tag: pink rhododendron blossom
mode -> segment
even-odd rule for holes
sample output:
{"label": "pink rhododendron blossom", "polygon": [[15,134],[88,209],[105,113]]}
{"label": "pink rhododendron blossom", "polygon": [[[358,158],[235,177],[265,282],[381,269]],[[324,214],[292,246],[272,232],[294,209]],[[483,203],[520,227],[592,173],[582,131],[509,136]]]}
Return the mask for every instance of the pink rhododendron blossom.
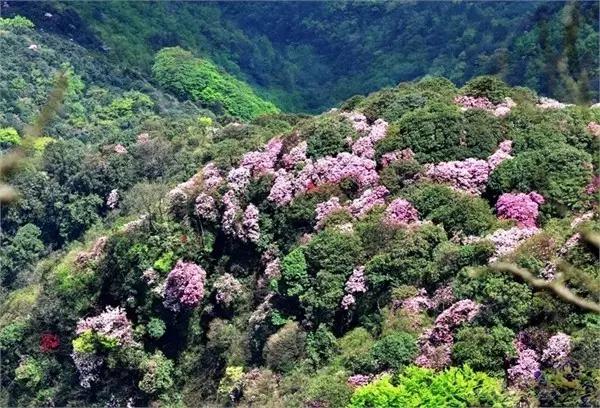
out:
{"label": "pink rhododendron blossom", "polygon": [[386,204],[384,199],[389,193],[386,187],[382,186],[377,186],[377,187],[370,189],[365,190],[362,195],[358,198],[352,201],[349,206],[349,210],[352,215],[358,218],[362,217],[372,209],[377,206],[382,206]]}
{"label": "pink rhododendron blossom", "polygon": [[332,214],[336,212],[343,211],[344,209],[340,204],[339,197],[333,195],[328,201],[317,204],[315,212],[317,217],[315,217],[317,222],[316,227],[317,229],[321,228],[327,218]]}
{"label": "pink rhododendron blossom", "polygon": [[445,310],[436,318],[434,327],[423,333],[419,340],[420,353],[415,362],[418,366],[433,368],[442,368],[446,366],[450,363],[450,355],[453,343],[453,330],[462,324],[473,320],[480,311],[480,306],[476,303],[466,298],[455,303]]}
{"label": "pink rhododendron blossom", "polygon": [[225,274],[217,278],[213,286],[216,291],[216,296],[215,296],[217,303],[221,304],[225,306],[229,306],[233,303],[235,299],[241,295],[242,291],[242,286],[238,280],[229,273],[225,273]]}
{"label": "pink rhododendron blossom", "polygon": [[98,334],[115,341],[121,346],[131,345],[134,343],[133,336],[133,328],[131,323],[127,317],[125,312],[122,308],[107,306],[104,312],[99,315],[80,320],[77,324],[76,331],[78,335],[87,331],[91,331]]}
{"label": "pink rhododendron blossom", "polygon": [[201,172],[203,180],[203,187],[208,190],[212,190],[223,182],[223,178],[220,173],[219,169],[212,163],[207,163],[209,164],[205,165]]}
{"label": "pink rhododendron blossom", "polygon": [[600,189],[600,176],[594,176],[592,180],[585,188],[585,193],[591,195],[598,193]]}
{"label": "pink rhododendron blossom", "polygon": [[497,230],[491,234],[485,237],[493,243],[495,247],[495,251],[494,255],[490,260],[491,263],[496,262],[499,258],[512,252],[523,242],[534,235],[540,230],[536,227],[528,227],[524,228],[514,227],[507,230]]}
{"label": "pink rhododendron blossom", "polygon": [[149,143],[150,139],[150,137],[148,133],[141,133],[137,135],[136,139],[136,143],[142,145]]}
{"label": "pink rhododendron blossom", "polygon": [[347,383],[350,388],[357,388],[366,385],[372,380],[372,376],[370,375],[366,375],[358,374],[356,375],[351,376],[347,379]]}
{"label": "pink rhododendron blossom", "polygon": [[447,285],[439,288],[435,291],[431,299],[431,308],[437,308],[448,305],[452,304],[455,300],[454,294],[451,286]]}
{"label": "pink rhododendron blossom", "polygon": [[385,137],[388,127],[388,123],[382,119],[378,119],[369,130],[368,134],[356,140],[352,145],[352,153],[360,157],[372,159],[375,155],[375,151],[374,147],[377,142]]}
{"label": "pink rhododendron blossom", "polygon": [[398,161],[413,160],[415,156],[413,151],[409,148],[401,150],[397,150],[383,154],[381,157],[381,163],[384,167],[389,165],[394,162]]}
{"label": "pink rhododendron blossom", "polygon": [[490,174],[490,168],[487,162],[484,160],[470,158],[463,161],[457,161],[443,162],[436,164],[430,164],[426,166],[426,175],[433,180],[437,182],[446,183],[450,184],[453,188],[473,194],[480,194],[484,189]]}
{"label": "pink rhododendron blossom", "polygon": [[282,140],[274,138],[269,141],[265,146],[263,151],[254,151],[244,154],[241,161],[240,167],[247,169],[252,176],[253,177],[257,177],[266,174],[273,173],[276,162],[283,145]]}
{"label": "pink rhododendron blossom", "polygon": [[587,129],[589,133],[596,137],[600,137],[600,124],[596,122],[591,122],[587,124]]}
{"label": "pink rhododendron blossom", "polygon": [[529,348],[520,340],[522,336],[520,334],[514,344],[518,354],[518,358],[515,365],[508,369],[508,381],[510,386],[520,389],[527,389],[535,385],[541,373],[539,361],[539,357],[535,351]]}
{"label": "pink rhododendron blossom", "polygon": [[221,201],[224,207],[221,223],[222,223],[222,229],[226,234],[230,235],[234,235],[236,231],[235,226],[238,214],[241,210],[237,199],[233,190],[228,190],[223,196]]}
{"label": "pink rhododendron blossom", "polygon": [[411,203],[406,200],[401,198],[397,198],[390,203],[386,209],[384,215],[384,223],[393,226],[400,226],[410,224],[418,221],[418,213]]}
{"label": "pink rhododendron blossom", "polygon": [[242,235],[240,238],[256,243],[260,238],[259,215],[259,211],[257,207],[252,204],[249,204],[244,212],[242,223]]}
{"label": "pink rhododendron blossom", "polygon": [[114,209],[116,208],[118,204],[119,198],[118,190],[116,189],[112,189],[108,196],[106,200],[106,204],[110,209]]}
{"label": "pink rhododendron blossom", "polygon": [[542,357],[542,361],[550,365],[555,368],[559,368],[564,366],[568,362],[568,358],[571,350],[571,337],[561,332],[560,332],[548,339],[547,348],[543,352]]}
{"label": "pink rhododendron blossom", "polygon": [[249,169],[245,167],[238,167],[230,170],[227,177],[228,185],[229,189],[239,194],[243,192],[246,188],[250,182],[251,173]]}
{"label": "pink rhododendron blossom", "polygon": [[334,157],[327,156],[319,159],[315,163],[308,162],[306,166],[300,171],[296,180],[296,187],[299,192],[306,191],[317,186],[325,184],[338,184],[342,181],[348,179],[352,179],[358,184],[359,188],[364,188],[376,185],[379,180],[379,177],[375,169],[376,165],[374,161],[370,159],[360,157],[346,152],[343,152]]}
{"label": "pink rhododendron blossom", "polygon": [[268,199],[273,202],[278,206],[286,205],[291,202],[294,196],[294,191],[293,175],[289,173],[283,169],[277,171],[273,186],[272,186],[269,194]]}
{"label": "pink rhododendron blossom", "polygon": [[432,307],[432,303],[428,296],[425,289],[420,289],[417,295],[408,298],[402,301],[401,306],[402,309],[409,313],[420,313],[429,309]]}
{"label": "pink rhododendron blossom", "polygon": [[128,150],[121,144],[116,144],[113,149],[115,153],[120,155],[129,153],[128,152]]}
{"label": "pink rhododendron blossom", "polygon": [[216,207],[216,203],[213,197],[202,192],[196,197],[194,211],[197,216],[201,219],[207,221],[216,221],[218,215]]}
{"label": "pink rhododendron blossom", "polygon": [[367,119],[365,115],[359,112],[342,112],[341,115],[349,120],[356,131],[360,133],[367,133],[371,127],[368,125]]}
{"label": "pink rhododendron blossom", "polygon": [[181,307],[190,308],[197,306],[204,296],[204,288],[206,277],[206,273],[203,268],[192,262],[186,262],[180,259],[167,277],[164,293],[164,306],[173,311],[179,311]]}
{"label": "pink rhododendron blossom", "polygon": [[487,110],[491,111],[495,109],[495,105],[486,97],[475,97],[463,95],[464,96],[458,96],[454,98],[454,103],[462,107],[464,110],[469,109],[480,109]]}
{"label": "pink rhododendron blossom", "polygon": [[516,220],[519,227],[535,227],[539,211],[539,206],[544,202],[544,198],[539,194],[535,192],[532,192],[527,194],[523,193],[505,193],[500,196],[496,204],[496,210],[499,218],[503,219]]}
{"label": "pink rhododendron blossom", "polygon": [[512,159],[514,157],[510,154],[512,151],[512,140],[505,140],[499,144],[498,148],[492,155],[488,157],[487,162],[489,166],[491,171],[493,170],[504,161],[508,159]]}
{"label": "pink rhododendron blossom", "polygon": [[278,279],[281,275],[280,262],[279,258],[275,258],[266,264],[265,268],[264,273],[267,279],[271,280],[274,279]]}
{"label": "pink rhododendron blossom", "polygon": [[290,150],[289,153],[282,155],[282,161],[283,165],[288,169],[293,169],[297,165],[306,161],[307,157],[307,141],[302,141],[297,145]]}
{"label": "pink rhododendron blossom", "polygon": [[570,106],[574,106],[571,104],[565,104],[558,101],[557,100],[545,97],[540,97],[537,105],[536,106],[541,109],[563,109]]}
{"label": "pink rhododendron blossom", "polygon": [[366,292],[367,288],[366,283],[366,278],[364,274],[364,266],[359,266],[353,270],[353,272],[347,281],[345,285],[345,289],[346,293],[342,300],[341,304],[342,308],[346,310],[355,303],[356,300],[354,295],[358,293],[362,293]]}

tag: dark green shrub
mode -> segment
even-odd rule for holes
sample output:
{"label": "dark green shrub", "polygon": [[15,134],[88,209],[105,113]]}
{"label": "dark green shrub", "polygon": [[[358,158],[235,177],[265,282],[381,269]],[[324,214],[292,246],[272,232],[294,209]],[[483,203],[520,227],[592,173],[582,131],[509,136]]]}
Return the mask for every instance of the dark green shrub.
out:
{"label": "dark green shrub", "polygon": [[491,328],[485,327],[478,327],[466,326],[459,329],[455,336],[455,342],[452,351],[452,359],[458,365],[467,364],[475,370],[485,372],[490,375],[495,376],[502,376],[504,373],[504,363],[509,359],[516,356],[516,352],[513,343],[516,334],[511,330],[502,326],[495,326]]}
{"label": "dark green shrub", "polygon": [[393,194],[398,194],[403,188],[412,183],[415,178],[422,170],[422,166],[415,160],[404,160],[400,161],[395,161],[380,171],[380,182]]}
{"label": "dark green shrub", "polygon": [[347,142],[348,138],[355,139],[357,135],[350,122],[343,117],[338,115],[325,115],[314,120],[311,120],[300,129],[307,141],[307,155],[313,158],[317,158],[329,155],[333,156],[347,149]]}
{"label": "dark green shrub", "polygon": [[295,366],[304,353],[306,335],[299,326],[298,323],[290,321],[277,332],[268,339],[263,350],[263,357],[267,366],[272,369],[281,372],[289,371]]}
{"label": "dark green shrub", "polygon": [[281,277],[278,289],[282,293],[286,294],[288,296],[299,296],[307,290],[308,284],[307,263],[302,248],[298,247],[283,258],[281,264]]}
{"label": "dark green shrub", "polygon": [[465,95],[476,97],[484,97],[488,99],[493,103],[498,103],[503,101],[505,97],[509,96],[510,90],[506,83],[494,76],[484,75],[486,76],[479,76],[468,81],[462,89]]}
{"label": "dark green shrub", "polygon": [[319,367],[327,363],[336,351],[337,345],[337,338],[329,331],[325,325],[321,324],[316,331],[309,333],[306,340],[306,354],[308,359],[314,367]]}
{"label": "dark green shrub", "polygon": [[386,335],[380,339],[376,341],[371,351],[371,355],[377,366],[380,371],[391,369],[397,370],[411,363],[417,355],[418,349],[415,337],[409,333],[401,332],[395,332]]}

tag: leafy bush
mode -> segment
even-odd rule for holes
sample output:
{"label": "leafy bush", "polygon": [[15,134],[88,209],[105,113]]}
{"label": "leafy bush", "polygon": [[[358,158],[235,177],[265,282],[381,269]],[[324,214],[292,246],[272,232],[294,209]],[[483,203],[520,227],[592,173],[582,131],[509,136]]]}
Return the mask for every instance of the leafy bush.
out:
{"label": "leafy bush", "polygon": [[375,342],[371,351],[372,358],[376,362],[378,369],[382,371],[390,369],[397,370],[411,363],[417,355],[418,349],[415,337],[409,333],[401,332],[394,332],[386,335]]}
{"label": "leafy bush", "polygon": [[465,85],[462,90],[466,95],[476,97],[484,97],[488,99],[493,103],[499,103],[503,101],[505,97],[509,96],[510,89],[503,81],[496,77],[487,75],[485,76],[479,76],[468,81]]}
{"label": "leafy bush", "polygon": [[307,136],[307,157],[318,158],[329,155],[334,156],[347,148],[347,138],[352,139],[356,137],[356,133],[348,120],[341,116],[337,115],[325,115],[315,120],[311,120],[304,126],[301,129],[302,134]]}
{"label": "leafy bush", "polygon": [[321,324],[316,331],[309,333],[306,340],[306,351],[307,357],[314,367],[319,367],[327,363],[336,350],[336,337],[327,329],[325,325]]}
{"label": "leafy bush", "polygon": [[432,408],[441,406],[462,407],[486,406],[503,407],[512,407],[515,401],[502,391],[502,381],[488,377],[485,373],[474,372],[468,365],[461,368],[453,367],[442,372],[437,373],[429,369],[412,366],[406,369],[393,383],[388,374],[370,384],[356,390],[351,400],[349,407],[353,408],[428,407]]}
{"label": "leafy bush", "polygon": [[18,15],[12,18],[0,18],[0,29],[7,29],[12,31],[16,33],[24,33],[33,29],[35,26],[33,22],[27,18],[22,16]]}
{"label": "leafy bush", "polygon": [[305,257],[302,248],[298,247],[283,258],[281,262],[281,276],[279,290],[289,296],[298,296],[306,291],[308,284],[307,266]]}
{"label": "leafy bush", "polygon": [[257,96],[248,85],[227,74],[222,72],[211,62],[206,59],[195,58],[191,53],[178,47],[161,49],[156,55],[152,70],[154,77],[161,86],[168,90],[173,92],[181,98],[188,98],[214,108],[222,107],[224,111],[236,117],[244,119],[251,119],[260,115],[279,112],[277,108],[271,103],[263,100]]}
{"label": "leafy bush", "polygon": [[263,350],[263,357],[267,366],[272,369],[281,372],[285,372],[291,370],[303,355],[304,351],[306,335],[299,326],[298,323],[290,321],[277,332],[268,339]]}
{"label": "leafy bush", "polygon": [[477,371],[481,371],[493,376],[501,377],[504,373],[504,362],[517,355],[513,343],[516,334],[511,330],[502,326],[495,326],[491,328],[485,327],[476,327],[466,326],[459,329],[455,336],[455,342],[452,351],[452,359],[458,365],[468,365]]}
{"label": "leafy bush", "polygon": [[0,128],[0,148],[6,148],[18,145],[21,143],[21,138],[18,133],[14,128]]}
{"label": "leafy bush", "polygon": [[554,215],[562,214],[567,211],[580,209],[584,204],[584,188],[592,179],[591,156],[587,153],[572,146],[561,144],[557,144],[543,149],[526,151],[511,160],[507,160],[500,164],[491,175],[488,184],[489,191],[495,195],[513,191],[526,192],[536,191],[544,197],[547,203],[542,208],[546,213]]}

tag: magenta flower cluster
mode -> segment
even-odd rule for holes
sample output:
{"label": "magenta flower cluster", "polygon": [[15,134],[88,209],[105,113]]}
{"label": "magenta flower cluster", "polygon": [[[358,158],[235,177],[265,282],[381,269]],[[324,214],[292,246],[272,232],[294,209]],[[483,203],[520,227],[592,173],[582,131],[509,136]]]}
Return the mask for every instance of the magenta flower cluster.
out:
{"label": "magenta flower cluster", "polygon": [[402,226],[417,222],[418,220],[418,211],[413,207],[411,203],[406,200],[401,198],[397,198],[390,203],[386,209],[384,215],[384,224],[391,226]]}
{"label": "magenta flower cluster", "polygon": [[223,178],[218,168],[212,163],[207,163],[209,164],[205,165],[201,172],[203,181],[203,187],[208,190],[212,190],[218,186],[223,182]]}
{"label": "magenta flower cluster", "polygon": [[539,357],[535,350],[527,346],[527,335],[522,332],[518,334],[514,343],[518,356],[516,364],[509,368],[507,372],[508,376],[508,383],[513,387],[520,389],[527,389],[531,387],[535,384],[541,373]]}
{"label": "magenta flower cluster", "polygon": [[569,355],[571,351],[571,338],[564,333],[560,332],[548,339],[547,347],[542,354],[542,361],[554,368],[558,368],[562,367],[568,363]]}
{"label": "magenta flower cluster", "polygon": [[382,119],[377,119],[371,127],[367,127],[364,131],[369,133],[357,139],[352,145],[352,153],[357,156],[372,159],[375,155],[375,144],[386,136],[388,127],[388,123]]}
{"label": "magenta flower cluster", "polygon": [[436,290],[431,298],[429,298],[425,289],[421,288],[416,295],[403,300],[399,305],[406,313],[413,314],[420,313],[430,309],[436,309],[442,306],[450,304],[455,301],[455,299],[451,285],[441,287]]}
{"label": "magenta flower cluster", "polygon": [[394,162],[398,161],[402,161],[413,160],[415,156],[413,151],[409,148],[405,149],[397,150],[383,154],[380,160],[383,167],[387,166]]}
{"label": "magenta flower cluster", "polygon": [[202,192],[196,197],[194,211],[197,216],[202,220],[209,221],[216,221],[218,214],[215,199],[211,196],[203,192]]}
{"label": "magenta flower cluster", "polygon": [[360,266],[355,268],[345,284],[345,291],[346,293],[343,298],[341,304],[342,308],[346,310],[352,305],[355,304],[356,300],[354,295],[360,293],[365,293],[367,290],[366,282],[366,278],[364,273],[365,269],[364,266]]}
{"label": "magenta flower cluster", "polygon": [[471,109],[481,109],[489,112],[498,117],[506,116],[516,104],[512,99],[508,97],[502,102],[498,104],[492,103],[488,98],[484,97],[458,96],[453,101],[464,110]]}
{"label": "magenta flower cluster", "polygon": [[297,145],[291,149],[290,149],[289,153],[283,155],[281,160],[283,165],[288,169],[293,169],[298,165],[304,163],[307,159],[307,141],[302,141]]}
{"label": "magenta flower cluster", "polygon": [[283,145],[282,141],[280,139],[274,138],[267,143],[262,151],[254,151],[246,153],[242,158],[239,168],[243,168],[247,169],[252,177],[258,177],[267,174],[273,173],[278,157],[281,152]]}
{"label": "magenta flower cluster", "polygon": [[357,388],[368,384],[373,378],[373,376],[371,375],[356,374],[356,375],[349,376],[347,380],[347,385],[351,388]]}
{"label": "magenta flower cluster", "polygon": [[257,243],[260,237],[259,216],[259,211],[257,207],[252,204],[249,204],[244,212],[242,223],[242,230],[238,233],[238,237],[245,241]]}
{"label": "magenta flower cluster", "polygon": [[534,235],[540,230],[536,227],[528,227],[522,228],[518,227],[514,227],[507,230],[496,230],[491,234],[486,236],[485,238],[491,241],[495,247],[495,252],[493,257],[488,260],[492,263],[496,262],[499,258],[512,252],[523,242]]}
{"label": "magenta flower cluster", "polygon": [[497,216],[502,219],[516,220],[519,227],[535,227],[539,211],[539,206],[544,202],[544,198],[539,194],[535,192],[531,192],[527,194],[523,193],[506,193],[501,195],[497,201],[496,206]]}
{"label": "magenta flower cluster", "polygon": [[169,274],[166,281],[164,291],[164,306],[169,309],[176,312],[183,308],[192,308],[198,305],[204,295],[204,288],[206,277],[206,273],[203,268],[192,262],[187,262],[179,260]]}
{"label": "magenta flower cluster", "polygon": [[134,344],[133,335],[133,328],[131,323],[127,317],[125,311],[119,307],[112,307],[108,306],[102,314],[81,320],[77,324],[76,333],[81,334],[87,331],[91,331],[108,338],[112,340],[116,340],[121,347]]}
{"label": "magenta flower cluster", "polygon": [[450,356],[453,343],[453,330],[462,324],[473,320],[480,311],[480,306],[471,300],[465,299],[455,303],[445,310],[436,318],[434,327],[423,333],[419,340],[420,353],[415,360],[415,364],[423,367],[434,368],[442,368],[446,366],[450,363]]}
{"label": "magenta flower cluster", "polygon": [[377,187],[365,190],[362,195],[351,202],[348,208],[349,212],[355,217],[360,219],[361,218],[376,206],[385,206],[385,197],[390,194],[386,187],[382,186],[377,186]]}
{"label": "magenta flower cluster", "polygon": [[322,227],[326,219],[332,214],[337,212],[344,211],[344,207],[340,204],[339,197],[333,196],[327,201],[316,204],[315,214],[316,213],[315,220],[316,218],[316,228],[319,229]]}

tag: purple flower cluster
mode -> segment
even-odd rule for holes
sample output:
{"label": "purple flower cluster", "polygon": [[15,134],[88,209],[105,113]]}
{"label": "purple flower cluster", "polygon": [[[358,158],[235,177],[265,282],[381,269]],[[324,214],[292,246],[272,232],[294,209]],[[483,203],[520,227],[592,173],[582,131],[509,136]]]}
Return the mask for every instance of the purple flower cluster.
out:
{"label": "purple flower cluster", "polygon": [[347,385],[351,388],[357,388],[368,384],[372,379],[372,375],[371,375],[355,374],[357,375],[350,376],[347,380]]}
{"label": "purple flower cluster", "polygon": [[490,174],[490,168],[487,161],[473,158],[469,158],[462,161],[443,162],[436,164],[430,164],[426,165],[426,175],[433,180],[437,182],[450,184],[453,188],[473,194],[480,194],[484,189]]}
{"label": "purple flower cluster", "polygon": [[238,235],[242,240],[257,243],[260,237],[259,216],[259,211],[257,207],[252,204],[249,204],[244,212],[242,223],[242,230]]}
{"label": "purple flower cluster", "polygon": [[281,169],[277,171],[273,186],[272,186],[269,194],[268,199],[273,202],[278,206],[282,206],[286,205],[292,201],[294,197],[295,188],[294,187],[294,180],[293,175],[289,173],[284,169]]}
{"label": "purple flower cluster", "polygon": [[540,230],[536,227],[528,227],[524,228],[514,227],[507,230],[497,230],[484,238],[489,240],[494,244],[495,248],[494,256],[490,259],[490,263],[494,263],[501,257],[512,252],[524,241],[534,235]]}
{"label": "purple flower cluster", "polygon": [[238,280],[232,275],[228,273],[226,273],[215,280],[214,287],[216,291],[216,295],[215,295],[217,303],[221,304],[228,307],[232,304],[237,297],[241,295],[242,291],[242,286]]}
{"label": "purple flower cluster", "polygon": [[251,174],[250,169],[243,167],[237,167],[230,170],[228,174],[227,179],[229,189],[239,194],[243,192],[246,188],[250,182]]}
{"label": "purple flower cluster", "polygon": [[420,289],[416,295],[406,299],[401,302],[401,308],[405,311],[410,314],[415,314],[423,312],[432,308],[433,307],[431,299],[427,295],[426,289]]}
{"label": "purple flower cluster", "polygon": [[90,388],[92,382],[95,382],[99,380],[98,369],[103,363],[103,359],[93,353],[83,353],[74,351],[71,356],[79,374],[80,386],[84,388]]}
{"label": "purple flower cluster", "polygon": [[103,336],[116,341],[121,346],[133,345],[133,330],[132,325],[127,317],[125,312],[122,308],[118,307],[113,308],[109,306],[99,315],[80,320],[77,324],[76,331],[77,335],[87,331],[92,331]]}
{"label": "purple flower cluster", "polygon": [[401,198],[397,198],[390,203],[386,209],[384,215],[384,224],[392,226],[402,226],[417,222],[418,220],[418,213],[411,203],[406,200]]}
{"label": "purple flower cluster", "polygon": [[390,194],[386,187],[382,186],[378,186],[374,188],[365,190],[361,196],[351,202],[348,208],[351,214],[357,218],[361,218],[372,209],[377,206],[381,206],[385,205],[385,197]]}
{"label": "purple flower cluster", "polygon": [[567,364],[569,355],[571,350],[571,338],[564,333],[560,332],[548,339],[547,347],[542,354],[542,361],[555,368],[560,368]]}
{"label": "purple flower cluster", "polygon": [[353,127],[358,133],[362,133],[364,134],[368,132],[370,128],[368,124],[367,119],[365,115],[359,112],[344,112],[340,115],[346,118],[350,121]]}
{"label": "purple flower cluster", "polygon": [[508,382],[510,386],[520,389],[527,389],[533,386],[537,381],[541,373],[538,353],[528,346],[528,337],[524,332],[520,332],[514,342],[514,343],[518,356],[516,364],[508,369]]}
{"label": "purple flower cluster", "polygon": [[206,273],[204,269],[192,262],[186,262],[179,260],[167,277],[164,292],[164,306],[169,309],[176,312],[180,310],[182,306],[186,308],[192,308],[198,305],[204,295],[204,288],[206,277]]}
{"label": "purple flower cluster", "polygon": [[235,227],[238,214],[241,210],[236,196],[234,190],[229,190],[222,196],[222,203],[224,208],[221,221],[222,229],[226,234],[231,235],[235,235],[236,231]]}
{"label": "purple flower cluster", "polygon": [[512,140],[505,140],[499,144],[498,148],[492,155],[488,157],[487,161],[491,172],[500,164],[504,161],[508,159],[512,159],[514,157],[510,154],[512,151]]}
{"label": "purple flower cluster", "polygon": [[513,220],[517,221],[519,227],[535,227],[540,205],[544,202],[544,198],[539,194],[535,192],[531,192],[527,194],[523,193],[505,193],[500,196],[496,204],[496,210],[499,218]]}
{"label": "purple flower cluster", "polygon": [[315,212],[316,214],[316,228],[318,229],[322,227],[326,219],[332,214],[336,212],[342,211],[345,209],[341,205],[339,201],[339,197],[333,195],[328,201],[322,202],[317,204]]}
{"label": "purple flower cluster", "polygon": [[253,177],[258,177],[265,174],[273,173],[278,157],[281,152],[283,145],[282,141],[280,139],[274,138],[267,143],[263,151],[254,151],[246,153],[242,158],[239,168],[246,168]]}
{"label": "purple flower cluster", "polygon": [[460,105],[462,110],[475,109],[481,109],[489,112],[498,117],[503,117],[510,113],[511,109],[517,105],[510,97],[505,98],[504,102],[497,104],[493,104],[488,98],[484,97],[458,96],[453,100],[456,104]]}
{"label": "purple flower cluster", "polygon": [[201,192],[196,198],[194,211],[197,216],[202,220],[209,221],[216,221],[218,214],[217,212],[215,199],[211,196],[203,192]]}
{"label": "purple flower cluster", "polygon": [[297,145],[290,150],[289,153],[283,155],[281,160],[284,166],[288,169],[292,169],[299,164],[304,163],[307,159],[307,141],[302,141]]}
{"label": "purple flower cluster", "polygon": [[107,207],[111,209],[115,209],[116,208],[118,204],[119,198],[118,190],[116,189],[112,189],[107,197],[106,202]]}
{"label": "purple flower cluster", "polygon": [[350,306],[354,304],[356,300],[354,295],[358,293],[363,293],[367,291],[366,280],[364,273],[364,266],[360,266],[355,268],[345,284],[345,291],[346,293],[342,300],[341,305],[343,309],[347,310]]}
{"label": "purple flower cluster", "polygon": [[265,267],[264,273],[266,278],[270,280],[274,279],[278,279],[281,275],[280,261],[279,258],[275,258],[267,263]]}
{"label": "purple flower cluster", "polygon": [[437,317],[433,328],[426,331],[419,340],[420,352],[414,363],[420,366],[432,368],[440,368],[444,367],[450,363],[450,355],[453,343],[453,330],[460,325],[473,320],[480,310],[480,306],[471,300],[465,299],[457,302],[445,310]]}
{"label": "purple flower cluster", "polygon": [[402,161],[413,160],[415,155],[413,151],[409,148],[405,149],[397,150],[383,154],[381,157],[381,163],[384,167],[389,165],[394,162],[398,161]]}
{"label": "purple flower cluster", "polygon": [[352,153],[357,156],[371,159],[375,156],[375,151],[374,147],[377,142],[385,137],[388,129],[388,123],[382,119],[377,119],[374,123],[368,130],[368,134],[356,140],[352,145]]}
{"label": "purple flower cluster", "polygon": [[205,165],[201,172],[203,180],[203,187],[208,190],[212,190],[223,182],[223,178],[218,168],[212,163],[207,163],[209,164]]}

